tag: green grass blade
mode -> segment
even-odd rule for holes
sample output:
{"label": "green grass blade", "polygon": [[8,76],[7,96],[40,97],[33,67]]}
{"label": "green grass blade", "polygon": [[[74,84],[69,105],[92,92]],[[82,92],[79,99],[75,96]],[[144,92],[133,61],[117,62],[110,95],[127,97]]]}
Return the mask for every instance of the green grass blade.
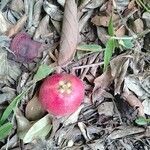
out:
{"label": "green grass blade", "polygon": [[109,21],[108,30],[108,32],[110,36],[114,36],[114,31],[113,22],[112,15]]}
{"label": "green grass blade", "polygon": [[3,124],[5,125],[0,126],[0,140],[1,140],[8,136],[11,131],[13,127],[13,125],[12,124],[8,122],[9,123]]}
{"label": "green grass blade", "polygon": [[107,41],[105,50],[104,55],[104,72],[106,70],[109,64],[114,50],[116,46],[116,42],[115,39],[111,39],[111,38]]}

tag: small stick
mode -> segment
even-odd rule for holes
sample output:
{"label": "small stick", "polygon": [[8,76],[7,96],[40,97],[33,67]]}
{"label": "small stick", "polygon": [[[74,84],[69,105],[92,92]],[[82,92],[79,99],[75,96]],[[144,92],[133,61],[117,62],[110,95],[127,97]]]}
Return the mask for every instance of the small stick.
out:
{"label": "small stick", "polygon": [[101,63],[97,63],[85,65],[81,66],[73,67],[73,69],[81,69],[89,67],[96,67],[100,65],[103,65],[105,63],[103,62],[99,62]]}

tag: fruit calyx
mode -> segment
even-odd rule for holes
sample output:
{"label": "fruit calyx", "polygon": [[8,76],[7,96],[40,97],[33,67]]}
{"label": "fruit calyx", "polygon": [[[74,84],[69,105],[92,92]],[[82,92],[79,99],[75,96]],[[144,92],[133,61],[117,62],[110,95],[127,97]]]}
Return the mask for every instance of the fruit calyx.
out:
{"label": "fruit calyx", "polygon": [[59,80],[59,88],[58,89],[60,93],[69,94],[71,94],[72,90],[72,85],[70,81],[65,81],[61,80],[60,82]]}

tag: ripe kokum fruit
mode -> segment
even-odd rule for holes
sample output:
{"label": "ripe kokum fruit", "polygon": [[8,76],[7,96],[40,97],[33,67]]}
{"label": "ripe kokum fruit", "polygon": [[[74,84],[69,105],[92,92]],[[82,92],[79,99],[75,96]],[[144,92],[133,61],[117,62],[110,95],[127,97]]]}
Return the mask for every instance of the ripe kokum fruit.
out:
{"label": "ripe kokum fruit", "polygon": [[77,77],[73,75],[69,74],[54,74],[54,75],[47,77],[42,84],[40,88],[39,95],[39,99],[44,108],[51,114],[57,117],[60,117],[69,115],[74,112],[75,112],[82,102],[84,98],[84,86],[82,81]]}

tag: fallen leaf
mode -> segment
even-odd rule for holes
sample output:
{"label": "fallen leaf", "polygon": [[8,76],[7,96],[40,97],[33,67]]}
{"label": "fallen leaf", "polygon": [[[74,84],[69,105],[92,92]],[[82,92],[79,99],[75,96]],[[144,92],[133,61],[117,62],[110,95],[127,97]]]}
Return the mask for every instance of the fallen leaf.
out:
{"label": "fallen leaf", "polygon": [[33,98],[28,102],[26,107],[25,112],[27,119],[30,120],[34,121],[39,119],[43,117],[45,113],[45,111],[42,107],[38,99],[37,94],[35,94]]}
{"label": "fallen leaf", "polygon": [[94,81],[94,86],[95,84],[92,94],[92,101],[93,103],[98,99],[101,97],[103,97],[103,94],[108,87],[112,82],[114,78],[111,74],[111,72],[110,68],[106,70],[101,76],[97,77]]}
{"label": "fallen leaf", "polygon": [[144,108],[144,113],[148,115],[150,115],[150,99],[145,99],[142,103],[142,104]]}
{"label": "fallen leaf", "polygon": [[103,115],[108,116],[108,117],[113,116],[114,112],[114,106],[113,102],[105,102],[101,103],[98,107],[98,111],[99,115]]}
{"label": "fallen leaf", "polygon": [[142,33],[144,29],[144,25],[142,19],[139,18],[137,19],[133,22],[133,30],[137,33]]}
{"label": "fallen leaf", "polygon": [[111,74],[114,78],[115,86],[115,95],[118,94],[120,94],[120,91],[121,85],[125,78],[125,74],[126,75],[129,64],[129,61],[131,56],[126,56],[125,54],[121,54],[123,55],[120,55],[116,57],[112,60],[111,60],[110,64],[111,70]]}
{"label": "fallen leaf", "polygon": [[138,127],[127,126],[124,126],[120,127],[120,129],[116,130],[114,130],[107,138],[111,140],[113,140],[117,139],[131,135],[132,135],[144,132],[146,130],[144,128]]}
{"label": "fallen leaf", "polygon": [[45,17],[43,17],[38,26],[34,35],[34,39],[36,40],[40,40],[40,38],[44,38],[44,36],[46,36],[52,32],[49,30],[49,22],[50,18],[47,14]]}
{"label": "fallen leaf", "polygon": [[72,114],[63,122],[63,126],[68,126],[66,125],[72,124],[76,122],[77,122],[79,115],[79,114],[81,110],[84,106],[85,105],[80,105],[80,107]]}
{"label": "fallen leaf", "polygon": [[46,13],[54,20],[58,21],[62,21],[63,13],[59,8],[59,7],[51,3],[46,0],[43,2],[43,7]]}
{"label": "fallen leaf", "polygon": [[52,127],[51,122],[51,120],[49,114],[47,115],[38,121],[34,124],[33,125],[27,132],[23,138],[23,142],[25,143],[29,143],[33,141],[34,139],[41,138],[45,138],[46,136],[50,131]]}
{"label": "fallen leaf", "polygon": [[60,65],[65,65],[70,62],[73,58],[76,51],[76,47],[78,42],[78,26],[77,9],[77,3],[76,5],[75,0],[66,0],[65,7],[62,30],[60,46],[59,52],[58,63]]}
{"label": "fallen leaf", "polygon": [[15,35],[22,30],[27,20],[27,16],[25,15],[24,15],[18,20],[17,24],[10,28],[6,33],[7,36],[10,37],[14,36]]}
{"label": "fallen leaf", "polygon": [[24,5],[23,0],[12,0],[10,5],[10,9],[11,9],[19,13],[23,11],[24,11]]}
{"label": "fallen leaf", "polygon": [[124,87],[124,92],[122,94],[123,97],[129,104],[131,106],[134,108],[137,108],[138,110],[138,115],[141,116],[145,117],[144,110],[144,108],[141,101],[134,95],[132,95],[134,94],[127,89],[129,88]]}
{"label": "fallen leaf", "polygon": [[7,52],[1,48],[0,49],[0,82],[3,83],[9,84],[10,81],[10,83],[14,83],[14,81],[16,81],[18,77],[21,73],[21,71],[18,65],[19,64],[14,63],[16,62],[10,61],[7,59]]}
{"label": "fallen leaf", "polygon": [[1,34],[5,32],[10,28],[12,27],[12,23],[11,25],[4,17],[3,13],[0,11],[0,32]]}

